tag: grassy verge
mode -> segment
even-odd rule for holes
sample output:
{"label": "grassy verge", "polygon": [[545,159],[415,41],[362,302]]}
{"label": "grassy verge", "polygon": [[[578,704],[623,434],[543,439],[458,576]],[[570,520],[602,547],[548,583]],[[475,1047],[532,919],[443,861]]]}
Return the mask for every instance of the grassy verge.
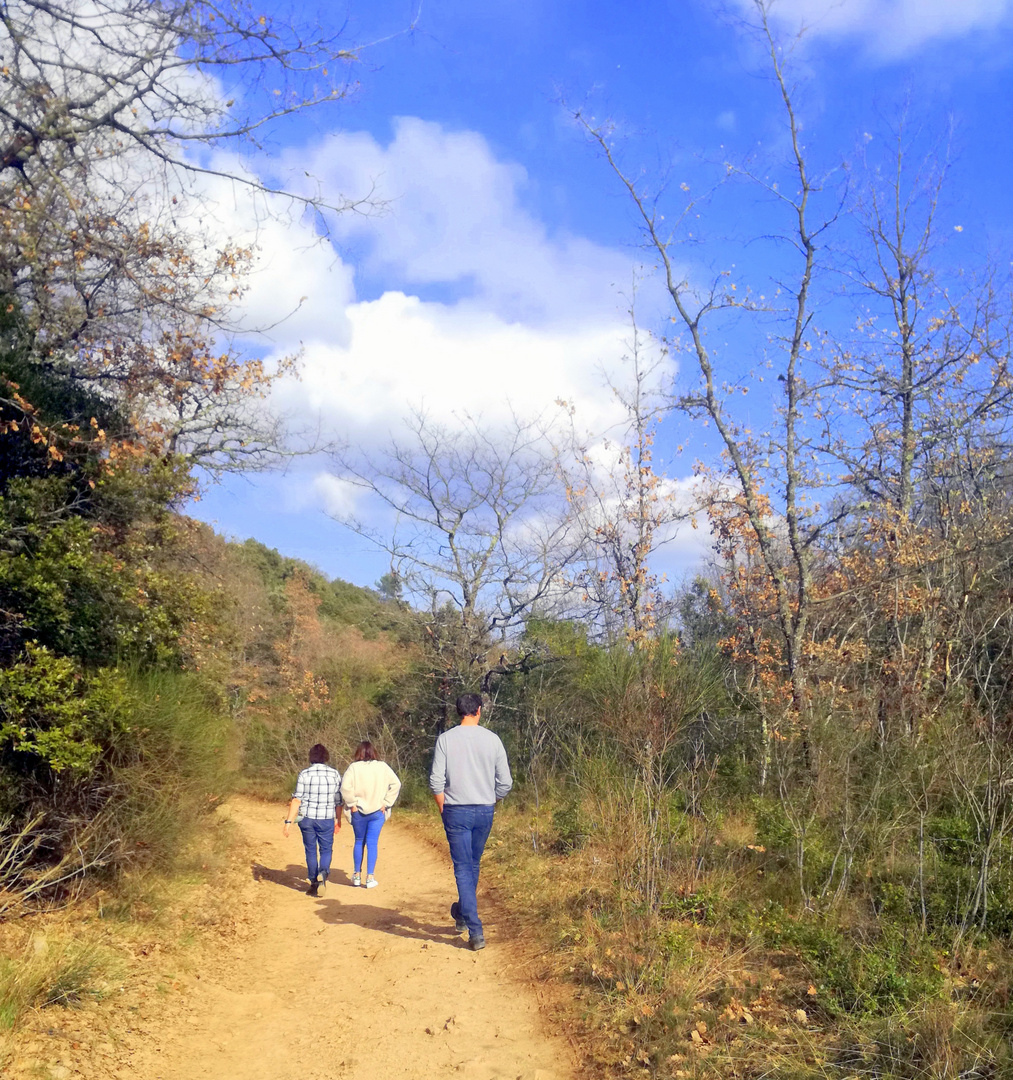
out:
{"label": "grassy verge", "polygon": [[247,874],[229,822],[214,817],[182,847],[171,868],[148,868],[122,874],[105,889],[90,893],[69,906],[0,925],[0,1074],[12,1078],[68,1075],[69,1063],[91,1052],[104,1056],[110,1075],[116,1074],[116,1040],[109,1032],[118,1023],[111,1016],[135,1016],[146,998],[163,1002],[224,938],[240,933],[238,895]]}
{"label": "grassy verge", "polygon": [[80,1004],[86,997],[99,995],[107,984],[107,978],[114,973],[114,961],[104,950],[94,944],[63,938],[53,943],[43,934],[35,934],[12,950],[12,955],[0,956],[0,1031],[13,1030],[28,1010]]}
{"label": "grassy verge", "polygon": [[[509,932],[537,954],[543,976],[562,989],[568,1027],[591,1076],[638,1074],[670,1078],[721,1077],[850,1080],[857,1078],[988,1078],[1013,1076],[1012,1026],[1013,952],[1004,940],[966,942],[956,954],[901,920],[871,919],[861,904],[843,905],[821,917],[793,906],[782,898],[781,869],[754,840],[748,818],[731,816],[711,829],[706,843],[689,835],[674,843],[662,910],[646,911],[621,885],[623,853],[606,834],[573,836],[565,799],[543,801],[539,810],[515,796],[500,810],[483,865],[486,888],[495,892]],[[427,814],[416,814],[417,826],[435,835],[439,825]]]}

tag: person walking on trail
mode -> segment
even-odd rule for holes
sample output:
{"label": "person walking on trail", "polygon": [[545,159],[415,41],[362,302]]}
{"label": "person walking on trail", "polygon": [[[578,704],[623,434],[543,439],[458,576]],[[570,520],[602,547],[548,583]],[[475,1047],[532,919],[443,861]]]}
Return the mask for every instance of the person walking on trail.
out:
{"label": "person walking on trail", "polygon": [[469,946],[473,951],[485,947],[483,927],[477,908],[477,889],[481,858],[492,827],[495,803],[505,797],[513,786],[505,749],[497,734],[479,725],[483,699],[477,694],[464,694],[455,702],[461,725],[441,734],[437,739],[430,777],[430,788],[441,813],[452,860],[459,898],[450,907],[458,932],[469,931]]}
{"label": "person walking on trail", "polygon": [[372,742],[365,740],[359,744],[341,782],[340,794],[344,809],[348,812],[355,838],[353,850],[353,886],[360,886],[363,854],[364,847],[367,854],[367,872],[365,888],[374,888],[378,884],[374,876],[380,832],[400,791],[401,783],[394,771],[378,756]]}
{"label": "person walking on trail", "polygon": [[299,773],[284,824],[283,835],[288,838],[290,825],[297,820],[303,838],[309,883],[308,896],[316,897],[325,892],[330,869],[334,837],[342,824],[342,808],[340,802],[341,774],[328,764],[329,752],[325,746],[317,743],[309,751],[309,766]]}

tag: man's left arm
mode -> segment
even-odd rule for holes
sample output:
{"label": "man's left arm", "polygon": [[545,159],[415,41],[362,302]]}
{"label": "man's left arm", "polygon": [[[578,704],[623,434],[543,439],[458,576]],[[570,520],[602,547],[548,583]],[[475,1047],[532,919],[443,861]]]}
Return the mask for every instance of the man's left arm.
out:
{"label": "man's left arm", "polygon": [[495,796],[497,801],[502,799],[512,790],[512,778],[505,748],[500,741],[495,764]]}

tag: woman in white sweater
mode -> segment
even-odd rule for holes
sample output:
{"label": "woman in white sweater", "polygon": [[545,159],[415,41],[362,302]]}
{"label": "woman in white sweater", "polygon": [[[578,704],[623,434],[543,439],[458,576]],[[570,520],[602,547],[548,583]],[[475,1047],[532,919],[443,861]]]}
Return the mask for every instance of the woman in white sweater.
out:
{"label": "woman in white sweater", "polygon": [[342,803],[350,818],[355,839],[353,853],[354,864],[353,885],[362,885],[361,877],[363,850],[365,846],[367,857],[366,889],[376,887],[375,872],[379,834],[400,791],[401,783],[394,771],[378,757],[372,743],[367,740],[360,743],[342,779],[340,791]]}

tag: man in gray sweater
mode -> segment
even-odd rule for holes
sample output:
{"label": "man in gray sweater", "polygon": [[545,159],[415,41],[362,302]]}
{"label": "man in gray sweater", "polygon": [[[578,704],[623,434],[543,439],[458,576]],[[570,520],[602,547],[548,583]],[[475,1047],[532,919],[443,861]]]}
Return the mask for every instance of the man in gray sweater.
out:
{"label": "man in gray sweater", "polygon": [[442,733],[437,739],[430,778],[430,787],[441,813],[453,863],[459,900],[450,906],[459,933],[468,928],[470,949],[477,950],[485,947],[483,928],[477,909],[477,888],[481,856],[492,827],[495,804],[511,790],[512,781],[505,749],[499,737],[479,724],[483,699],[477,694],[465,694],[457,699],[456,708],[461,719],[460,726]]}

